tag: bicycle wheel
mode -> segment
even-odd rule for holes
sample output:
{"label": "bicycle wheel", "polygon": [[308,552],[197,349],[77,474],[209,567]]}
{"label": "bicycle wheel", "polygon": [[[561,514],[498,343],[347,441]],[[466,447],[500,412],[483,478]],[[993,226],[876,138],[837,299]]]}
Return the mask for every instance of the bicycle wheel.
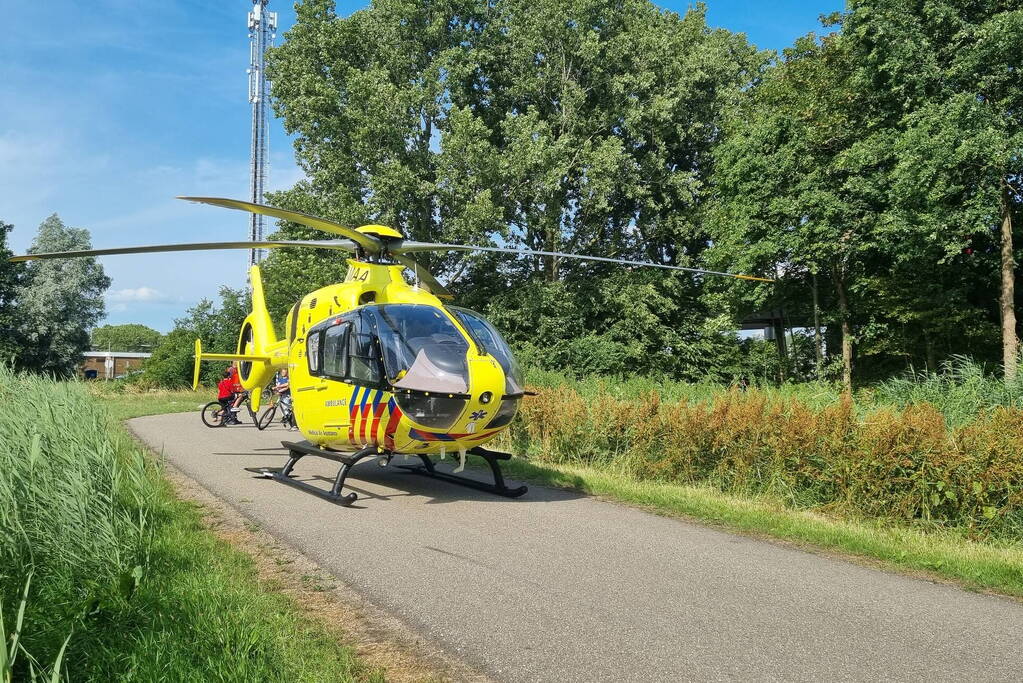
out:
{"label": "bicycle wheel", "polygon": [[201,413],[201,418],[204,424],[208,427],[213,428],[222,426],[224,423],[219,401],[213,401],[203,406]]}
{"label": "bicycle wheel", "polygon": [[256,422],[257,429],[261,431],[267,428],[271,424],[277,409],[277,403],[271,403],[259,416]]}

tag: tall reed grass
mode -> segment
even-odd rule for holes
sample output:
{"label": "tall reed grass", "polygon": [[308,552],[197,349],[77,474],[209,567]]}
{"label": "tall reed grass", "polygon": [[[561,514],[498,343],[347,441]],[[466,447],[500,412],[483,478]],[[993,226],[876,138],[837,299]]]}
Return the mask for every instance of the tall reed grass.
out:
{"label": "tall reed grass", "polygon": [[998,406],[1023,408],[1023,372],[1018,376],[1015,382],[1006,383],[993,368],[989,368],[967,357],[957,356],[945,362],[937,372],[917,371],[881,383],[869,394],[874,401],[904,407],[915,404],[927,403],[937,408],[952,425],[967,424],[981,412]]}
{"label": "tall reed grass", "polygon": [[29,572],[34,573],[33,594],[27,617],[32,629],[23,637],[36,643],[38,650],[54,651],[66,637],[70,624],[93,605],[114,600],[136,567],[146,564],[146,549],[151,541],[154,487],[141,452],[134,448],[119,453],[109,436],[104,413],[96,409],[89,395],[75,384],[16,374],[0,367],[0,539],[0,594],[7,605],[22,587]]}
{"label": "tall reed grass", "polygon": [[[349,680],[363,674],[350,650],[300,618],[289,598],[263,590],[251,559],[208,534],[195,507],[177,500],[153,463],[99,404],[86,385],[15,374],[0,368],[0,624],[19,624],[21,657],[7,667],[13,680],[24,680],[61,659],[74,680],[207,680],[230,681],[273,680]],[[22,601],[22,592],[31,573],[31,593]],[[23,619],[15,612],[23,604]]]}

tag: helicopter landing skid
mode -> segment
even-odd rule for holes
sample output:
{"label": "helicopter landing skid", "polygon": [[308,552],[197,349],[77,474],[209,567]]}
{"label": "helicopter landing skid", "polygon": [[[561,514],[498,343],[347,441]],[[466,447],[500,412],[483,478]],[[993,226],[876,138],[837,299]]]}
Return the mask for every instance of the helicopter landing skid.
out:
{"label": "helicopter landing skid", "polygon": [[416,454],[422,461],[424,465],[397,465],[401,468],[413,473],[431,477],[505,497],[514,498],[521,496],[527,492],[528,487],[524,485],[516,488],[510,488],[505,485],[498,461],[510,459],[511,455],[507,453],[491,451],[478,446],[465,452],[469,455],[476,455],[486,460],[491,469],[494,479],[494,484],[489,484],[469,478],[437,470],[434,464],[426,454]]}
{"label": "helicopter landing skid", "polygon": [[[282,445],[289,450],[290,458],[281,470],[263,469],[262,473],[266,476],[286,485],[294,487],[343,506],[348,506],[354,503],[358,497],[354,491],[341,496],[341,489],[352,467],[362,459],[380,454],[382,450],[375,446],[369,446],[351,454],[341,453],[321,449],[307,441],[295,442],[282,441]],[[302,481],[292,479],[290,475],[296,463],[306,455],[318,456],[341,463],[331,489],[327,491]]]}

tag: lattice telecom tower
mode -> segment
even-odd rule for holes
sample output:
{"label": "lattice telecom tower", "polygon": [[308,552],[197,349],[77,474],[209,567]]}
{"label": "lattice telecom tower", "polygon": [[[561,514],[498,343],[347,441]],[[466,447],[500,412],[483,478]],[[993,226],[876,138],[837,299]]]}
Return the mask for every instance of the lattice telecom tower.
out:
{"label": "lattice telecom tower", "polygon": [[[264,185],[268,176],[269,126],[268,113],[270,84],[265,75],[265,52],[274,42],[277,26],[277,13],[267,11],[268,0],[253,0],[253,8],[248,14],[248,24],[250,43],[250,64],[247,72],[249,76],[249,100],[252,106],[252,124],[250,178],[250,202],[263,203]],[[256,241],[264,239],[264,216],[252,213],[250,220],[250,240]],[[250,250],[250,266],[262,260],[263,250],[254,248]]]}

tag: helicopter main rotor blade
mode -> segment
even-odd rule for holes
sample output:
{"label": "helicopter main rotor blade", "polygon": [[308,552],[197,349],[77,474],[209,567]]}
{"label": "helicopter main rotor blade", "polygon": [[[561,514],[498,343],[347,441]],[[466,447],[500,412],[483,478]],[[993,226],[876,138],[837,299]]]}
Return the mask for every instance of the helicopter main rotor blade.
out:
{"label": "helicopter main rotor blade", "polygon": [[260,214],[305,225],[309,227],[345,237],[356,243],[369,253],[376,254],[382,250],[383,243],[376,237],[358,232],[354,229],[326,219],[303,213],[245,201],[224,198],[179,196],[178,199]]}
{"label": "helicopter main rotor blade", "polygon": [[765,282],[775,282],[775,280],[761,277],[703,269],[631,260],[548,251],[495,247],[404,241],[390,250],[392,254],[409,252],[442,250],[456,250],[507,253],[526,256],[552,256],[646,267],[652,267],[728,277]]}
{"label": "helicopter main rotor blade", "polygon": [[8,261],[15,262],[46,259],[72,258],[127,254],[238,249],[298,247],[317,248],[355,252],[358,246],[353,242],[345,240],[335,241],[247,241],[195,243],[141,246],[27,254],[11,257]]}
{"label": "helicopter main rotor blade", "polygon": [[444,299],[453,299],[454,297],[423,265],[411,257],[399,254],[391,254],[392,258],[414,272],[419,280],[423,283],[428,291],[436,297]]}

